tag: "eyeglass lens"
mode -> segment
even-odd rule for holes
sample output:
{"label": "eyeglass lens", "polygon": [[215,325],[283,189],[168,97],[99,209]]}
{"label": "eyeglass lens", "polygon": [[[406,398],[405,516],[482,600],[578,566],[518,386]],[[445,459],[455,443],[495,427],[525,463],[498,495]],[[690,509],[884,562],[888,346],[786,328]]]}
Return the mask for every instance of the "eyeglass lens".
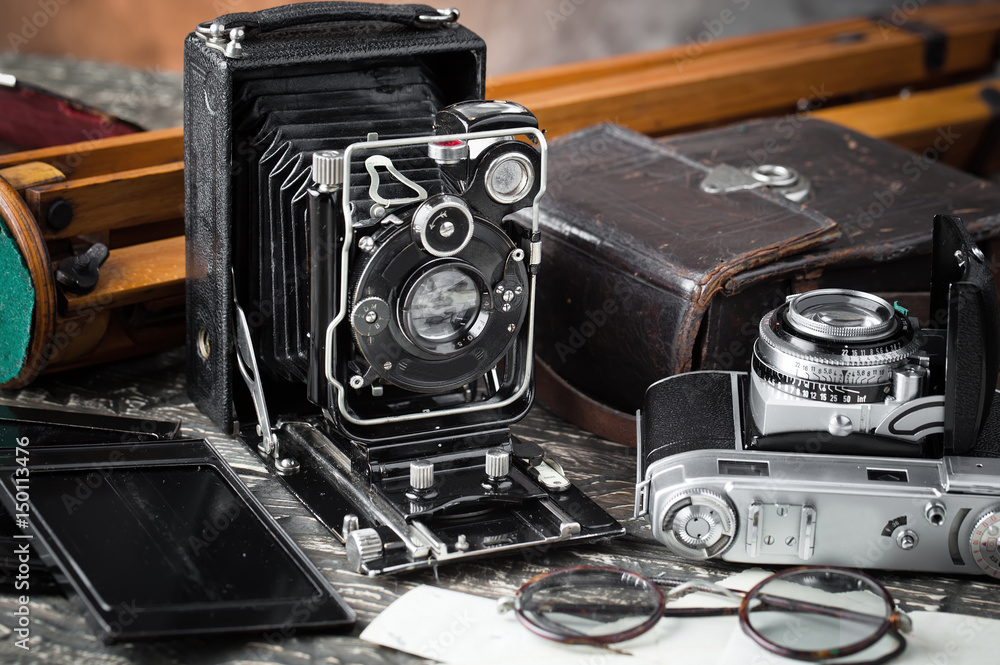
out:
{"label": "eyeglass lens", "polygon": [[623,571],[601,569],[584,569],[553,574],[542,578],[521,592],[520,609],[525,619],[543,630],[569,638],[578,637],[599,639],[630,632],[658,617],[662,608],[662,595],[652,582],[633,574]]}
{"label": "eyeglass lens", "polygon": [[797,651],[832,651],[843,650],[872,640],[886,631],[893,608],[891,602],[883,590],[868,579],[846,571],[814,570],[805,569],[778,574],[759,586],[746,599],[746,619],[749,629],[768,642],[780,648]]}

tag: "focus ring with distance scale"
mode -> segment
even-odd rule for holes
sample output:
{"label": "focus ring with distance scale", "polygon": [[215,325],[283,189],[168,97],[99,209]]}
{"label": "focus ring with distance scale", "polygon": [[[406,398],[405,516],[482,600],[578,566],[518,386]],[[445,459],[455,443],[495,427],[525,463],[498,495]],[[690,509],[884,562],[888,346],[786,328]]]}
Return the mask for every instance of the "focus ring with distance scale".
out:
{"label": "focus ring with distance scale", "polygon": [[852,404],[857,403],[883,403],[891,393],[891,382],[861,383],[847,381],[829,382],[791,376],[778,371],[764,363],[755,354],[752,359],[752,371],[769,385],[780,391],[797,397],[832,403]]}
{"label": "focus ring with distance scale", "polygon": [[775,371],[785,375],[833,383],[856,384],[887,383],[891,381],[892,370],[906,363],[921,347],[921,340],[909,321],[900,317],[898,326],[890,338],[882,342],[861,341],[851,342],[827,342],[800,335],[789,325],[784,322],[784,306],[762,317],[759,330],[760,334],[754,349],[755,356]]}

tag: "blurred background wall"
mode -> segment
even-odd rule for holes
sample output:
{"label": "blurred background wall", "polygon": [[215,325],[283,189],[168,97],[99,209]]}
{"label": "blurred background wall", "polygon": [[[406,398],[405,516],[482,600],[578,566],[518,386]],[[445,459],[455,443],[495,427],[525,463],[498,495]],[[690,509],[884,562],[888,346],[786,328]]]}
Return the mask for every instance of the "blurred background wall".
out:
{"label": "blurred background wall", "polygon": [[[490,75],[560,63],[714,39],[842,17],[890,12],[894,9],[927,4],[937,0],[449,0],[462,11],[462,22],[485,38],[489,49],[488,67]],[[182,39],[196,24],[226,13],[255,10],[280,4],[285,0],[2,0],[0,7],[0,50],[27,54],[70,55],[83,59],[118,63],[149,70],[176,71],[182,70]]]}

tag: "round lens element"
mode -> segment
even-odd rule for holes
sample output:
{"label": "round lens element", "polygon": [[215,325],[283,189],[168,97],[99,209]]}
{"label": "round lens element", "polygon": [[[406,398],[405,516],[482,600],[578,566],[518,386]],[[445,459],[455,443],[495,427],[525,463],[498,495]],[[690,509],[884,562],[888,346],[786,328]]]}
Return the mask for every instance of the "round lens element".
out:
{"label": "round lens element", "polygon": [[551,639],[573,643],[604,644],[622,641],[643,633],[658,621],[663,612],[663,594],[654,583],[631,572],[608,568],[582,568],[563,569],[537,578],[520,593],[517,603],[518,616],[522,623],[535,632]]}
{"label": "round lens element", "polygon": [[410,339],[418,346],[430,352],[438,353],[442,344],[450,342],[467,335],[478,319],[481,308],[481,292],[478,281],[468,269],[456,264],[444,264],[432,268],[417,276],[406,292],[403,302],[403,322]]}
{"label": "round lens element", "polygon": [[860,341],[878,339],[893,331],[895,327],[894,309],[885,301],[874,295],[861,292],[841,289],[823,289],[806,293],[789,302],[788,321],[796,330],[827,340],[855,340]]}
{"label": "round lens element", "polygon": [[748,594],[741,611],[744,629],[755,641],[776,652],[802,659],[820,659],[856,653],[874,644],[889,630],[894,607],[890,597],[877,583],[866,577],[844,569],[792,569],[767,579]]}

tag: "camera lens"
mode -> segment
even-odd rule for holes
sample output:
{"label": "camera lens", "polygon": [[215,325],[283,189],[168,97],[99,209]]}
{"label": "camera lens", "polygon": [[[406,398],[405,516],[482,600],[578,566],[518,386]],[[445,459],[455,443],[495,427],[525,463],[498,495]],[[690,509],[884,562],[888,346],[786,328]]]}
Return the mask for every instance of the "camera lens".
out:
{"label": "camera lens", "polygon": [[478,320],[482,301],[481,290],[478,279],[469,268],[453,263],[433,267],[421,273],[412,281],[403,298],[402,317],[404,328],[412,342],[424,350],[434,353],[453,351],[456,344],[449,344],[469,335]]}
{"label": "camera lens", "polygon": [[881,402],[890,396],[894,370],[905,365],[920,346],[920,340],[909,320],[880,297],[857,291],[842,289],[824,289],[809,292],[789,299],[784,305],[764,316],[761,322],[752,364],[754,373],[772,387],[799,397],[834,403],[860,403]]}

